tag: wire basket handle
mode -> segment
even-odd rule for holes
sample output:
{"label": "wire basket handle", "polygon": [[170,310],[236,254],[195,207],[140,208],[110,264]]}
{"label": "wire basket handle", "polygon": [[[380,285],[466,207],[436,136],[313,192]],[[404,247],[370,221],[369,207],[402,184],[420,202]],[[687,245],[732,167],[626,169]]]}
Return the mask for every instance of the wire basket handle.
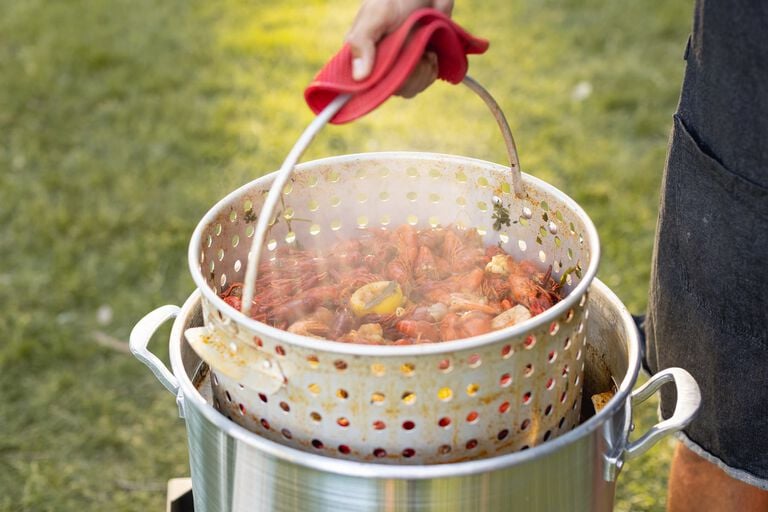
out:
{"label": "wire basket handle", "polygon": [[[353,96],[349,94],[341,94],[328,104],[306,128],[286,157],[270,189],[260,212],[248,257],[242,300],[241,312],[248,316],[252,303],[262,247],[268,229],[273,221],[272,217],[283,189],[300,158],[320,131]],[[505,116],[498,104],[488,91],[468,75],[461,81],[483,99],[493,115],[502,133],[508,154],[513,192],[518,197],[525,196],[516,144]]]}

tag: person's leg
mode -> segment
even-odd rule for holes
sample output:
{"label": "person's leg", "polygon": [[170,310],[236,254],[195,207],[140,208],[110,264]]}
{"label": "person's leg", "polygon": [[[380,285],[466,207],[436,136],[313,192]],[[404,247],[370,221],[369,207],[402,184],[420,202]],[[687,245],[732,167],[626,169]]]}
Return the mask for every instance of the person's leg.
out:
{"label": "person's leg", "polygon": [[697,455],[683,444],[678,443],[672,462],[668,491],[667,512],[702,512],[706,511],[721,512],[768,512],[768,492],[732,478],[714,464]]}

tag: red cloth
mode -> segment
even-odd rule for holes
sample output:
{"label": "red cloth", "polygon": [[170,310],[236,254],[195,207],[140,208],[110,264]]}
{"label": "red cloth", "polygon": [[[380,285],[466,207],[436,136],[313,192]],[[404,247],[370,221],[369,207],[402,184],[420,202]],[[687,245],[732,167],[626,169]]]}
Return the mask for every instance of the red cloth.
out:
{"label": "red cloth", "polygon": [[311,110],[317,114],[340,93],[355,94],[330,122],[339,124],[351,121],[373,110],[398,90],[418,62],[425,51],[432,51],[438,55],[438,78],[455,84],[461,82],[468,69],[467,54],[483,54],[488,48],[488,41],[472,36],[442,12],[429,8],[415,10],[399,28],[382,39],[377,46],[376,59],[372,72],[367,79],[357,82],[352,77],[352,55],[348,43],[323,67],[305,91],[305,99]]}

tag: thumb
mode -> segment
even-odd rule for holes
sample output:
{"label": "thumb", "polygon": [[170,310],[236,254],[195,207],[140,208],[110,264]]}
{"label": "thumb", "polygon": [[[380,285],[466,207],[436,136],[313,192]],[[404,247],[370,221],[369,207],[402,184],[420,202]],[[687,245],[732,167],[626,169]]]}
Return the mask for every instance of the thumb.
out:
{"label": "thumb", "polygon": [[375,59],[376,47],[374,41],[368,38],[364,38],[358,39],[352,38],[348,40],[353,57],[352,64],[352,75],[354,80],[359,81],[363,80],[369,76],[372,70]]}

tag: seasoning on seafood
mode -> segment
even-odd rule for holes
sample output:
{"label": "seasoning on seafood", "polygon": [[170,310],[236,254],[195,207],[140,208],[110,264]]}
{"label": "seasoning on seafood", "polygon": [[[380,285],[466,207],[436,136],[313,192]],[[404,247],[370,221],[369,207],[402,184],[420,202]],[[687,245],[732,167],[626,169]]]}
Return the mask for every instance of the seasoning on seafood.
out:
{"label": "seasoning on seafood", "polygon": [[[398,345],[441,342],[475,336],[521,323],[551,307],[562,299],[561,285],[553,279],[551,266],[544,273],[531,261],[518,261],[496,245],[485,247],[477,231],[446,227],[418,230],[407,224],[393,230],[367,229],[358,240],[341,240],[328,250],[306,250],[293,247],[281,247],[279,258],[261,263],[256,284],[257,293],[251,305],[250,316],[260,321],[295,334],[350,343]],[[233,283],[220,294],[226,303],[237,310],[241,308],[242,283]]]}

